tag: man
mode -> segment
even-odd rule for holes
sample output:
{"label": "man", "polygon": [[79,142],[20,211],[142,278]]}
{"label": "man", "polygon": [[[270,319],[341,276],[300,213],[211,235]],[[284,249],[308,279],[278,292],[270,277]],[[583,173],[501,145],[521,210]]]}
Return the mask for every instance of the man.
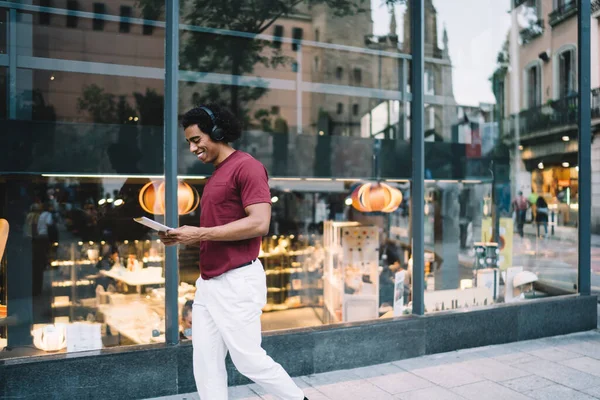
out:
{"label": "man", "polygon": [[516,216],[516,220],[518,232],[521,238],[525,237],[524,236],[524,226],[526,218],[526,213],[529,206],[529,202],[527,200],[523,195],[523,191],[519,191],[518,196],[512,203]]}
{"label": "man", "polygon": [[201,201],[200,227],[185,226],[160,234],[164,245],[200,244],[200,265],[201,275],[197,282],[192,314],[193,365],[196,384],[202,400],[227,400],[227,377],[225,358],[228,350],[234,365],[241,373],[281,399],[288,400],[306,400],[302,392],[281,366],[272,360],[261,347],[261,327],[260,316],[266,301],[266,278],[261,262],[257,259],[262,237],[268,233],[271,214],[271,201],[267,172],[263,165],[248,154],[234,149],[229,144],[241,137],[241,125],[230,112],[217,106],[193,108],[184,115],[182,122],[189,148],[201,162],[213,164],[216,169],[204,188]]}

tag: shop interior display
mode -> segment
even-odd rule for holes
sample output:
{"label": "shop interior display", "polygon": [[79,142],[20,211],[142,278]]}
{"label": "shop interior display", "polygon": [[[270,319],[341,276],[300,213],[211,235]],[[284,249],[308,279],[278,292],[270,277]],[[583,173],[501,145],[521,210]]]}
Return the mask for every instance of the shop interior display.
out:
{"label": "shop interior display", "polygon": [[[49,274],[52,323],[35,324],[32,330],[35,348],[47,351],[58,351],[67,348],[69,341],[67,330],[77,323],[85,323],[100,326],[103,345],[143,344],[164,341],[165,321],[164,306],[165,302],[163,246],[155,236],[152,240],[126,240],[111,246],[105,242],[91,242],[53,243]],[[319,235],[284,235],[264,238],[259,257],[265,268],[268,290],[268,301],[263,311],[267,312],[323,305],[323,266],[324,252]],[[181,311],[186,301],[194,299],[195,289],[193,284],[181,282],[179,289],[179,307]]]}
{"label": "shop interior display", "polygon": [[378,228],[373,226],[364,226],[355,222],[344,222],[324,221],[324,247],[326,251],[324,270],[324,290],[325,310],[329,319],[334,322],[346,322],[379,318],[379,235]]}
{"label": "shop interior display", "polygon": [[322,267],[324,252],[323,248],[315,236],[300,235],[274,236],[263,239],[259,257],[264,267],[267,279],[267,305],[263,308],[265,312],[291,309],[300,307],[315,306],[321,306],[323,302],[323,283],[322,278],[323,274]]}

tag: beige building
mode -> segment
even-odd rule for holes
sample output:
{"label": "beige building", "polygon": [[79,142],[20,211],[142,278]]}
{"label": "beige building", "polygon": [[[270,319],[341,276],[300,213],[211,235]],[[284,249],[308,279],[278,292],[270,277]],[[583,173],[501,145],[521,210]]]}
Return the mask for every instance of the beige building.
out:
{"label": "beige building", "polygon": [[[578,175],[577,118],[578,101],[577,44],[577,0],[516,0],[513,4],[510,43],[510,68],[504,84],[504,113],[506,117],[503,126],[505,136],[512,144],[512,180],[515,184],[513,193],[519,190],[544,196],[556,216],[558,225],[575,225],[577,221],[578,199]],[[592,89],[600,87],[598,12],[598,6],[592,20]],[[600,185],[593,184],[593,230],[600,231]],[[593,183],[600,183],[600,142],[592,141]],[[598,89],[591,93],[595,107],[592,111],[592,135],[600,129]]]}
{"label": "beige building", "polygon": [[[281,132],[365,137],[360,128],[365,116],[383,102],[390,102],[387,125],[392,126],[386,134],[388,138],[408,139],[409,104],[407,100],[410,50],[410,8],[403,14],[404,30],[399,35],[395,11],[390,13],[389,34],[374,38],[370,8],[354,15],[338,17],[325,5],[300,6],[295,14],[276,20],[263,34],[283,38],[264,47],[261,55],[270,60],[276,53],[283,57],[283,62],[275,66],[257,62],[250,72],[240,74],[240,78],[232,78],[230,70],[218,64],[205,71],[193,69],[185,73],[180,84],[179,110],[187,110],[214,87],[227,92],[235,80],[242,83],[240,91],[257,86],[266,89],[264,94],[245,104],[250,125],[261,130],[261,121],[256,112],[267,113],[273,130]],[[135,0],[110,0],[100,3],[60,0],[39,0],[33,4],[85,14],[68,16],[63,13],[31,13],[19,26],[20,55],[31,57],[29,71],[21,73],[19,80],[19,100],[24,107],[20,107],[21,117],[42,120],[54,119],[69,122],[133,123],[160,125],[161,118],[154,111],[141,116],[139,102],[153,100],[146,95],[148,90],[163,96],[164,27],[144,23],[143,18],[161,21],[162,16],[144,16]],[[452,76],[446,31],[443,40],[444,48],[438,47],[437,14],[431,0],[426,0],[426,94],[429,99],[426,112],[426,129],[447,140],[451,139],[451,124],[456,121],[457,111],[452,91]],[[183,54],[189,39],[189,28],[183,28],[180,49]],[[217,38],[217,34],[206,33],[206,40]],[[292,43],[290,39],[302,40],[302,46]],[[90,18],[93,13],[110,17]],[[135,18],[130,23],[122,18]]]}

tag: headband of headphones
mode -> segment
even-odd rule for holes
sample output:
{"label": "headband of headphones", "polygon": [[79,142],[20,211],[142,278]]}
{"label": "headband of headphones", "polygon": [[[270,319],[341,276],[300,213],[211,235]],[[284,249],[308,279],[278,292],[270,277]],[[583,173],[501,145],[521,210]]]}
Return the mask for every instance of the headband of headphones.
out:
{"label": "headband of headphones", "polygon": [[225,139],[223,130],[217,126],[217,119],[213,112],[208,108],[207,107],[201,106],[202,107],[198,107],[205,112],[209,117],[211,119],[212,125],[212,129],[210,133],[209,134],[212,140],[216,142],[222,141]]}

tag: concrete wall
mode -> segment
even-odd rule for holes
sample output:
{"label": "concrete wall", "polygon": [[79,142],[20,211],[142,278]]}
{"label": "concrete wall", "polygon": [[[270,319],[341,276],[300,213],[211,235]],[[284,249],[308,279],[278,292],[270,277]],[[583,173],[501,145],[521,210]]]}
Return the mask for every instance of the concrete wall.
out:
{"label": "concrete wall", "polygon": [[[575,295],[491,307],[467,312],[447,312],[418,317],[412,316],[367,323],[354,323],[266,334],[262,342],[267,352],[293,376],[298,376],[370,365],[461,349],[533,339],[595,329],[597,325],[597,297]],[[34,359],[0,360],[0,399],[17,398],[37,399],[58,398],[110,399],[141,399],[195,391],[192,363],[192,347],[189,342],[175,346],[156,345],[108,349],[87,354],[57,355]],[[248,384],[248,380],[239,374],[228,358],[227,367],[230,385]]]}

